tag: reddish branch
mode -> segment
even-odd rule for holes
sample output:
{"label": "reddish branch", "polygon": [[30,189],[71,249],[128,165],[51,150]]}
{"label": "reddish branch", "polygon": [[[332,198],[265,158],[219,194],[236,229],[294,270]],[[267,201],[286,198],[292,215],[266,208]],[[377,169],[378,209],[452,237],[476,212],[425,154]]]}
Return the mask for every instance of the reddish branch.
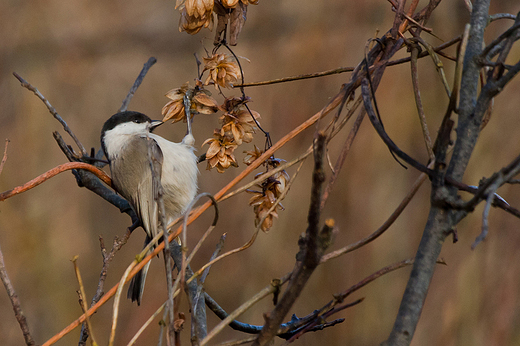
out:
{"label": "reddish branch", "polygon": [[106,184],[111,187],[111,180],[109,176],[105,173],[96,167],[92,165],[86,163],[78,162],[70,162],[58,166],[44,173],[21,186],[16,187],[11,190],[6,191],[0,194],[0,201],[4,201],[6,199],[18,194],[22,193],[35,187],[55,176],[60,173],[70,170],[75,169],[81,169],[90,171],[94,174]]}

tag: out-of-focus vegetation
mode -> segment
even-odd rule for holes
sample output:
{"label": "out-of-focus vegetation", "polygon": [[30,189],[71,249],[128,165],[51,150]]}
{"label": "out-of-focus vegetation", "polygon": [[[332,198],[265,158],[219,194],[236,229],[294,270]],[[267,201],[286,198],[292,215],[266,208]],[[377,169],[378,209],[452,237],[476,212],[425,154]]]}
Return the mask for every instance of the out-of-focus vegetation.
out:
{"label": "out-of-focus vegetation", "polygon": [[[41,102],[11,75],[14,70],[36,86],[50,101],[86,146],[98,148],[102,123],[117,110],[145,60],[154,55],[159,61],[150,71],[128,107],[159,119],[167,91],[197,77],[197,67],[192,53],[212,49],[213,33],[204,29],[195,37],[177,31],[179,15],[172,1],[6,1],[0,2],[0,125],[0,139],[10,138],[9,156],[0,179],[0,191],[22,184],[66,160],[54,141],[52,131],[63,131]],[[28,192],[0,204],[0,242],[7,268],[35,338],[40,344],[81,315],[76,292],[78,287],[70,258],[77,255],[88,297],[95,291],[102,262],[97,236],[102,235],[107,246],[130,225],[130,219],[89,191],[77,187],[74,177],[67,172]],[[441,256],[449,265],[438,267],[414,338],[413,345],[516,345],[520,343],[520,221],[501,211],[491,210],[489,236],[473,251],[469,248],[481,229],[481,206],[458,226],[459,243],[445,245]],[[379,29],[386,32],[395,17],[386,1],[286,0],[282,1],[260,1],[258,6],[251,6],[235,52],[251,61],[242,61],[246,81],[257,81],[354,65],[363,58],[365,43]],[[391,214],[419,174],[412,169],[404,170],[394,160],[369,123],[364,121],[323,215],[335,219],[339,230],[333,250],[358,240],[373,232]],[[284,202],[285,208],[268,234],[260,234],[253,247],[214,265],[206,282],[206,290],[229,312],[269,283],[292,269],[299,234],[305,230],[312,164],[308,161]],[[385,234],[369,245],[318,267],[293,310],[300,317],[327,303],[334,293],[342,291],[385,265],[414,256],[428,214],[429,192],[426,184],[394,225]],[[381,278],[355,294],[353,298],[365,297],[364,302],[336,316],[347,318],[344,323],[320,332],[301,337],[300,344],[334,344],[374,345],[385,339],[390,332],[410,269],[403,269]],[[246,89],[254,107],[262,116],[262,126],[277,140],[324,106],[350,75],[340,75]],[[510,162],[519,151],[518,122],[520,80],[516,79],[496,99],[492,119],[483,132],[463,181],[472,185]],[[376,94],[386,130],[402,149],[426,162],[427,158],[412,93],[409,64],[388,68]],[[254,230],[254,215],[247,203],[250,196],[245,194],[221,203],[221,217],[216,230],[192,264],[195,269],[208,260],[221,233],[227,232],[226,250],[245,244]],[[153,261],[141,307],[124,300],[121,307],[119,344],[124,344],[166,298],[163,260]],[[430,58],[419,61],[421,91],[427,118],[432,133],[440,124],[448,99]],[[459,35],[470,18],[462,1],[442,1],[427,24],[444,41]],[[0,293],[0,344],[18,345],[24,342],[5,293]],[[137,230],[109,268],[107,286],[112,287],[143,244],[144,232]],[[215,193],[246,165],[219,174],[200,165],[200,191]],[[216,116],[198,115],[193,126],[200,154],[202,141],[210,136],[217,125]],[[278,152],[277,157],[290,159],[306,150],[313,136],[311,128]],[[266,299],[240,317],[241,321],[263,325],[262,313],[272,310],[272,300]],[[98,339],[108,333],[111,307],[109,303],[91,320]],[[202,235],[212,216],[208,215],[190,226],[190,245]],[[186,128],[180,123],[160,129],[159,133],[172,140],[180,141]],[[520,206],[519,188],[513,185],[498,190],[511,205]],[[490,13],[520,11],[520,5],[513,2],[493,1]],[[487,28],[488,42],[511,23],[498,21]],[[80,332],[72,332],[58,344],[76,344]],[[240,334],[229,329],[217,338],[221,341],[238,338]],[[443,60],[450,82],[454,67],[452,62]],[[143,341],[156,336],[156,326],[143,334]],[[516,46],[509,57],[518,62],[520,51]],[[335,140],[339,147],[347,135],[345,129]],[[219,320],[208,312],[210,327]],[[428,41],[436,46],[442,42],[432,36]],[[260,135],[254,143],[264,145]],[[331,156],[337,155],[332,145]]]}

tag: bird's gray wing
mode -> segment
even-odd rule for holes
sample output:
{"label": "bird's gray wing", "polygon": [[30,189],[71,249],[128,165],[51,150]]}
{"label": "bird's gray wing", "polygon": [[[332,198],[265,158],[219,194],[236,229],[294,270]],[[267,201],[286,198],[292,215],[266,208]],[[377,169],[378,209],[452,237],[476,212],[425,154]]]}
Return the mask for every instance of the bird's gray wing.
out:
{"label": "bird's gray wing", "polygon": [[[147,234],[152,238],[158,233],[158,207],[156,201],[160,185],[154,187],[153,180],[160,184],[163,160],[163,154],[157,142],[153,138],[142,136],[144,137],[137,137],[128,143],[120,156],[111,161],[111,169],[113,176],[113,182],[116,189],[122,196],[128,200],[141,220]],[[152,169],[155,176],[152,180]],[[124,175],[117,172],[125,172]]]}

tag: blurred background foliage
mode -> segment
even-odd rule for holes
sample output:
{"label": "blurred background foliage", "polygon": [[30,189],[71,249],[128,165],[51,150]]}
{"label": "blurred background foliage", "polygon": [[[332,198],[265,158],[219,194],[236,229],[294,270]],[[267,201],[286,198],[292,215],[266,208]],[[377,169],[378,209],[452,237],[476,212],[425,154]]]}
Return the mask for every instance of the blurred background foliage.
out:
{"label": "blurred background foliage", "polygon": [[[212,49],[213,33],[205,29],[195,37],[177,31],[179,15],[174,1],[122,1],[0,0],[0,139],[10,138],[9,157],[0,179],[0,191],[22,184],[66,160],[51,136],[55,130],[65,133],[33,94],[23,88],[11,74],[15,70],[44,94],[88,148],[98,148],[101,125],[116,112],[145,61],[152,55],[158,59],[129,106],[158,120],[166,92],[196,78],[195,52],[201,56]],[[78,287],[70,259],[76,254],[89,300],[96,289],[102,262],[98,238],[100,234],[109,248],[114,236],[123,234],[131,220],[87,189],[78,188],[72,174],[65,173],[26,193],[0,203],[0,241],[8,271],[37,342],[41,344],[81,314],[76,292]],[[480,232],[482,205],[459,225],[459,243],[446,242],[441,255],[449,265],[438,267],[412,345],[520,345],[520,221],[500,210],[491,210],[489,238],[472,252],[469,247]],[[242,61],[246,80],[251,82],[356,65],[363,57],[366,40],[391,28],[394,15],[387,1],[286,0],[260,1],[258,6],[249,6],[248,19],[234,51],[251,62]],[[373,232],[393,211],[420,173],[402,169],[393,159],[366,119],[322,216],[334,218],[340,230],[332,249],[340,248]],[[230,312],[274,279],[293,269],[299,234],[305,230],[312,165],[309,160],[283,203],[286,208],[268,234],[260,234],[253,248],[214,264],[206,283],[206,291]],[[327,303],[336,294],[388,264],[414,256],[429,210],[429,189],[426,183],[399,219],[377,241],[318,267],[293,310],[298,317]],[[377,280],[350,298],[366,297],[364,302],[335,316],[347,319],[344,323],[320,332],[304,335],[298,342],[303,345],[328,344],[374,345],[385,339],[390,332],[409,273],[407,267]],[[261,113],[261,125],[277,140],[323,107],[349,78],[347,73],[328,77],[245,89],[252,99],[251,108]],[[506,165],[519,153],[518,120],[520,78],[516,79],[496,99],[492,120],[482,134],[463,181],[477,186],[479,180]],[[387,131],[402,149],[425,162],[427,157],[414,104],[408,63],[387,69],[376,95]],[[254,231],[254,211],[247,204],[250,195],[243,194],[220,204],[221,216],[218,226],[193,263],[195,269],[207,262],[221,233],[227,233],[226,250],[243,245]],[[166,298],[163,260],[153,261],[141,307],[123,300],[117,344],[124,344]],[[421,90],[430,131],[435,134],[448,100],[430,58],[419,61]],[[470,17],[462,2],[443,0],[426,25],[445,41],[459,35]],[[108,272],[107,290],[115,284],[141,247],[145,235],[139,228],[116,257]],[[6,294],[0,294],[0,344],[19,345],[24,342]],[[244,164],[223,174],[207,171],[201,163],[200,191],[215,193],[243,169]],[[314,129],[309,129],[276,153],[278,158],[291,159],[305,151],[311,142]],[[199,148],[217,126],[217,116],[198,115],[195,120],[195,135]],[[112,308],[110,302],[91,319],[99,342],[107,338]],[[272,310],[272,301],[267,298],[239,318],[246,323],[263,324],[262,313]],[[189,245],[193,246],[213,217],[208,213],[191,226]],[[184,124],[161,127],[159,134],[178,142],[185,132]],[[492,1],[491,13],[519,11],[520,4],[514,1]],[[506,186],[498,191],[513,206],[520,207],[518,186]],[[498,21],[487,27],[487,43],[511,25],[512,21]],[[329,154],[334,161],[348,132],[347,127],[330,143]],[[138,344],[156,343],[157,324],[147,330]],[[63,345],[77,344],[79,328],[57,343]],[[222,341],[243,336],[229,329],[216,339]],[[450,82],[455,65],[443,58]],[[252,144],[240,147],[250,151],[253,143],[264,146],[259,133]],[[516,46],[510,55],[511,61],[520,59],[520,50]],[[434,46],[442,41],[423,34]],[[209,313],[209,327],[219,320]],[[189,344],[189,325],[183,339]],[[237,152],[239,164],[244,156]]]}

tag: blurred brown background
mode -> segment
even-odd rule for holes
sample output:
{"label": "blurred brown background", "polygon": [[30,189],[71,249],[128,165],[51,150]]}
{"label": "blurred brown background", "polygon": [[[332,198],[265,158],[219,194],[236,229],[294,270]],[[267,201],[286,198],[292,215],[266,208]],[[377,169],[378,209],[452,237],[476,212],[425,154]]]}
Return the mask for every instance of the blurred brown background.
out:
{"label": "blurred brown background", "polygon": [[[175,1],[122,1],[4,0],[0,2],[0,139],[10,138],[9,157],[0,179],[0,190],[7,190],[67,161],[52,138],[52,130],[65,133],[34,94],[23,88],[11,74],[14,70],[38,88],[65,119],[86,147],[99,148],[99,136],[102,123],[117,110],[145,61],[151,56],[158,58],[129,107],[159,119],[166,92],[196,77],[195,51],[201,56],[212,47],[213,33],[205,30],[194,37],[177,31],[179,13],[174,9]],[[67,172],[26,193],[0,203],[0,244],[11,280],[19,296],[31,330],[37,342],[42,343],[81,315],[76,292],[78,286],[70,259],[77,254],[89,301],[96,288],[101,265],[98,235],[102,235],[108,248],[114,236],[123,234],[131,220],[87,189],[78,188],[73,176]],[[482,206],[459,224],[459,243],[446,242],[441,255],[449,265],[438,268],[412,345],[519,345],[520,339],[520,221],[498,209],[491,212],[489,238],[474,251],[469,248],[480,231]],[[394,16],[387,1],[287,0],[262,2],[249,8],[248,19],[234,52],[251,60],[243,63],[246,81],[258,81],[355,65],[363,58],[365,43],[379,29],[382,34],[390,27]],[[393,159],[370,125],[365,119],[323,215],[334,218],[340,230],[332,249],[340,248],[373,232],[391,214],[419,174],[412,169],[403,170]],[[261,234],[252,248],[214,265],[205,285],[208,293],[230,312],[274,279],[292,270],[299,234],[305,230],[312,164],[309,159],[284,203],[285,208],[269,234]],[[414,256],[428,214],[429,189],[426,183],[399,219],[384,235],[364,248],[319,266],[292,311],[300,317],[325,304],[337,293],[390,263]],[[390,332],[409,273],[408,267],[386,276],[357,292],[349,299],[366,298],[364,302],[335,316],[347,319],[344,323],[320,332],[307,334],[297,342],[301,345],[374,345],[384,340]],[[350,76],[343,74],[323,78],[247,89],[252,108],[262,115],[261,123],[275,141],[319,110]],[[515,79],[495,101],[494,116],[480,138],[464,181],[476,185],[481,177],[490,175],[519,154],[518,119],[520,78]],[[402,149],[425,162],[427,158],[413,100],[408,64],[388,68],[376,95],[387,131]],[[244,194],[222,203],[220,223],[192,265],[197,269],[209,258],[220,235],[227,231],[226,250],[240,246],[249,239],[254,229],[252,208],[246,206],[249,196]],[[124,299],[116,343],[123,346],[166,297],[163,261],[158,259],[153,262],[141,308]],[[419,62],[421,91],[431,133],[435,134],[448,100],[429,57]],[[462,0],[442,2],[427,25],[446,41],[460,34],[469,17]],[[0,345],[22,345],[23,339],[3,287],[0,291]],[[141,247],[144,234],[139,228],[116,257],[108,273],[107,290],[115,284]],[[223,174],[200,167],[200,191],[215,193],[244,168],[244,164]],[[278,158],[291,159],[306,150],[313,136],[311,128],[276,153]],[[112,306],[110,302],[91,319],[99,342],[107,340]],[[195,133],[198,145],[210,136],[218,118],[200,115],[195,120]],[[263,324],[262,313],[272,310],[272,300],[266,299],[239,318],[243,322]],[[206,229],[212,217],[209,213],[190,227],[190,247]],[[492,1],[491,13],[518,12],[520,4],[514,1]],[[509,186],[498,191],[513,206],[520,207],[519,187]],[[179,124],[162,128],[158,133],[178,142],[186,129]],[[512,24],[510,20],[491,23],[486,34],[487,43]],[[329,147],[333,162],[347,134],[348,125]],[[155,344],[158,326],[154,325],[140,338],[139,345]],[[61,345],[77,344],[79,328],[57,343]],[[222,341],[244,336],[228,329],[215,340]],[[454,64],[443,59],[450,83]],[[519,60],[520,51],[516,46],[511,55],[511,62]],[[210,328],[219,320],[208,312]],[[189,324],[184,333],[184,343],[189,344]],[[261,147],[264,139],[258,134],[254,142]],[[238,161],[242,161],[241,151],[250,149],[251,145],[237,151]],[[440,40],[424,35],[435,46]]]}

